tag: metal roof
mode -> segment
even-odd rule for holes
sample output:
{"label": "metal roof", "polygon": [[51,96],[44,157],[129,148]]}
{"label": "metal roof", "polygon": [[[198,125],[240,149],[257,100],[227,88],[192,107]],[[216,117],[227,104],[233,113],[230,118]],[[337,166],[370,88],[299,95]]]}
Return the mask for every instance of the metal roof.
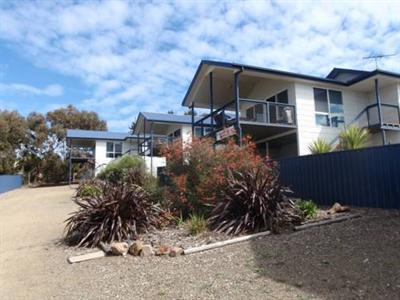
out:
{"label": "metal roof", "polygon": [[192,89],[203,66],[211,66],[218,67],[235,69],[244,71],[246,70],[277,75],[281,76],[301,79],[345,86],[350,86],[356,83],[374,76],[377,75],[383,75],[392,77],[396,78],[400,78],[400,74],[398,73],[391,72],[377,69],[372,71],[365,71],[351,70],[355,72],[359,72],[358,76],[356,76],[347,81],[336,80],[332,78],[343,69],[333,69],[331,73],[326,77],[322,77],[297,73],[278,70],[242,64],[224,62],[207,60],[202,60],[199,65],[186,93],[182,102],[182,106],[187,106],[187,100]]}
{"label": "metal roof", "polygon": [[115,132],[101,131],[87,130],[71,129],[67,129],[67,136],[65,137],[72,139],[83,139],[104,140],[125,140],[129,138],[133,138],[137,136],[129,133]]}
{"label": "metal roof", "polygon": [[359,70],[351,69],[339,68],[335,68],[331,70],[331,71],[326,77],[326,78],[333,79],[337,80],[338,75],[347,73],[349,74],[353,74],[353,78],[359,77],[360,76],[365,75],[370,73],[370,71]]}
{"label": "metal roof", "polygon": [[[141,115],[148,121],[158,122],[175,123],[187,124],[191,124],[192,120],[192,116],[190,115],[181,115],[169,114],[157,113],[145,112],[141,112]],[[195,116],[195,121],[199,120],[202,117]]]}

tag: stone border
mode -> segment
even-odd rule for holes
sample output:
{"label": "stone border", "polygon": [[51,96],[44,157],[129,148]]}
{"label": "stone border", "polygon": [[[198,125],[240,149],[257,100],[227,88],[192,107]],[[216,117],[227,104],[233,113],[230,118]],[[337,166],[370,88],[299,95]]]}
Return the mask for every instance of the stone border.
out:
{"label": "stone border", "polygon": [[[261,232],[249,235],[239,237],[206,245],[198,246],[200,247],[193,247],[183,250],[183,253],[178,254],[188,255],[206,251],[226,246],[255,239],[261,237],[270,235],[272,233],[269,231]],[[336,217],[331,219],[319,221],[301,225],[295,227],[295,231],[300,231],[309,228],[337,223],[348,220],[349,219],[361,217],[361,214],[348,214],[350,215]],[[104,250],[70,257],[66,260],[71,264],[93,259],[99,258],[107,256],[107,252],[109,252],[109,249],[104,249],[105,245],[101,245]],[[169,255],[172,256],[178,256],[176,255]]]}

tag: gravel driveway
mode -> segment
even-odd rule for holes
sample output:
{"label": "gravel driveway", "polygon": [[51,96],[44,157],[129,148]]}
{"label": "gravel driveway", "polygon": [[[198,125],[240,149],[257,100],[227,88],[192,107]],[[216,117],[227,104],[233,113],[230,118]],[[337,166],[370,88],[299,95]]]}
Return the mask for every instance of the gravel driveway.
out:
{"label": "gravel driveway", "polygon": [[0,195],[0,299],[199,299],[400,299],[400,211],[370,210],[361,218],[286,235],[265,237],[258,240],[185,257],[174,258],[164,257],[141,258],[135,257],[109,257],[70,266],[65,259],[70,255],[88,251],[64,247],[57,244],[62,235],[63,221],[75,207],[70,200],[73,191],[68,187],[51,187],[49,188],[23,189]]}

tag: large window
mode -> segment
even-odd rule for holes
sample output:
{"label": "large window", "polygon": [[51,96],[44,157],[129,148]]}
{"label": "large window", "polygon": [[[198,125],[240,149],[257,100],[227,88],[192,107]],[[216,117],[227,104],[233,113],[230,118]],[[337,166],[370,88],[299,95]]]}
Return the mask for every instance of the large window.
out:
{"label": "large window", "polygon": [[266,101],[271,102],[286,103],[286,105],[289,101],[288,96],[288,90],[285,90],[275,95],[270,97],[271,98],[266,99]]}
{"label": "large window", "polygon": [[317,125],[331,127],[340,127],[344,126],[344,115],[343,108],[342,93],[339,91],[322,89],[318,88],[314,88],[315,115],[316,123]]}
{"label": "large window", "polygon": [[116,158],[122,156],[122,142],[107,142],[106,147],[106,157],[111,158]]}

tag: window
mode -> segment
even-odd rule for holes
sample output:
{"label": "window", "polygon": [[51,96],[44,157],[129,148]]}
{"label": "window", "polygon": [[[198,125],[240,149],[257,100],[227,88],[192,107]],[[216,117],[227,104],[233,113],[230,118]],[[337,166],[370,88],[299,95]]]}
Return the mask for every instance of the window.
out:
{"label": "window", "polygon": [[181,129],[176,130],[173,134],[173,137],[176,138],[182,137],[181,136]]}
{"label": "window", "polygon": [[122,156],[122,142],[107,142],[106,147],[106,157],[111,158],[116,158]]}
{"label": "window", "polygon": [[[202,137],[202,132],[201,127],[195,127],[195,137]],[[203,127],[204,133],[204,135],[207,135],[213,131],[214,130],[210,127]],[[215,127],[215,124],[214,125]]]}
{"label": "window", "polygon": [[281,92],[266,99],[267,102],[273,102],[284,103],[288,104],[289,103],[288,94],[288,90],[285,90]]}
{"label": "window", "polygon": [[[276,105],[271,105],[270,103],[269,108],[269,119],[270,123],[281,123],[283,119],[283,115],[282,114],[284,106]],[[272,96],[265,100],[268,102],[274,102],[288,104],[289,102],[288,94],[288,90],[284,90]]]}
{"label": "window", "polygon": [[314,88],[315,117],[316,123],[317,125],[331,127],[340,127],[344,126],[344,115],[343,108],[342,93],[339,91],[322,89],[318,88]]}

